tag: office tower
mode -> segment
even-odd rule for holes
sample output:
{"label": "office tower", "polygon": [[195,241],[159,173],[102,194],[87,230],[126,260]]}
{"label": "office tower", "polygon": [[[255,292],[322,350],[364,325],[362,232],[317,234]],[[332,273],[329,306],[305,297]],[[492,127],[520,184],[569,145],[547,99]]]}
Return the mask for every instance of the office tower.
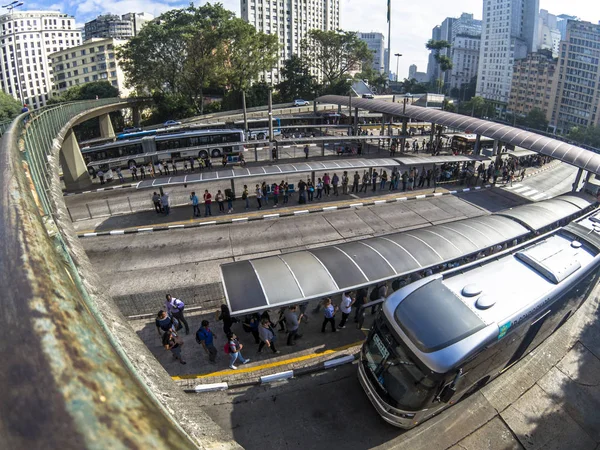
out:
{"label": "office tower", "polygon": [[550,14],[547,10],[541,9],[539,15],[537,43],[538,49],[551,50],[554,57],[558,57],[559,48],[561,39],[561,33],[558,27],[558,20],[557,16]]}
{"label": "office tower", "polygon": [[49,97],[52,85],[52,75],[49,59],[51,53],[81,44],[81,31],[76,29],[75,20],[72,16],[53,11],[27,11],[15,12],[0,16],[0,23],[2,27],[2,37],[0,47],[3,63],[0,72],[0,83],[4,91],[34,109],[45,105]]}
{"label": "office tower", "polygon": [[427,77],[427,73],[423,72],[418,72],[418,67],[414,64],[413,64],[409,66],[409,70],[408,79],[414,79],[418,82],[420,83],[424,83],[428,81]]}
{"label": "office tower", "polygon": [[483,21],[476,94],[496,103],[500,109],[504,109],[509,99],[514,64],[515,60],[525,58],[528,52],[535,52],[537,48],[537,42],[539,0],[483,0]]}
{"label": "office tower", "polygon": [[548,116],[550,124],[556,127],[559,131],[566,132],[574,126],[585,127],[592,125],[600,126],[600,87],[598,81],[600,77],[600,25],[587,22],[568,20],[565,40],[561,41],[558,63],[553,85],[553,90],[556,94],[552,99],[552,103]]}
{"label": "office tower", "polygon": [[369,33],[365,33],[359,32],[358,35],[359,39],[363,40],[367,44],[369,49],[373,52],[373,61],[372,66],[375,71],[379,71],[382,74],[385,70],[385,60],[384,58],[386,49],[385,44],[385,40],[383,34],[374,32]]}
{"label": "office tower", "polygon": [[528,54],[526,58],[515,61],[513,72],[513,76],[510,96],[508,106],[508,110],[519,115],[526,115],[534,108],[538,108],[546,113],[550,110],[551,99],[553,95],[552,88],[557,62],[553,57],[551,49],[544,49],[537,52]]}
{"label": "office tower", "polygon": [[145,24],[154,19],[153,15],[146,13],[128,13],[121,16],[112,14],[102,15],[91,21],[84,24],[84,39],[103,38],[128,39],[138,34]]}
{"label": "office tower", "polygon": [[340,29],[340,0],[240,0],[241,6],[241,15],[242,19],[254,26],[257,31],[277,35],[279,39],[280,49],[280,59],[273,71],[264,73],[261,78],[269,84],[277,84],[280,80],[280,70],[283,66],[284,61],[299,53],[302,40],[307,37],[310,30],[317,29],[327,31]]}
{"label": "office tower", "polygon": [[453,21],[452,32],[450,38],[451,47],[449,50],[453,66],[452,70],[446,72],[445,77],[445,82],[452,88],[460,89],[470,82],[473,77],[477,76],[479,58],[482,21],[473,18],[473,14],[466,13],[462,13],[461,16]]}
{"label": "office tower", "polygon": [[[428,79],[431,81],[438,79],[439,73],[438,69],[438,65],[434,57],[434,53],[435,52],[431,51],[428,57],[427,74]],[[441,26],[435,26],[432,30],[432,40],[436,41],[441,39]]]}

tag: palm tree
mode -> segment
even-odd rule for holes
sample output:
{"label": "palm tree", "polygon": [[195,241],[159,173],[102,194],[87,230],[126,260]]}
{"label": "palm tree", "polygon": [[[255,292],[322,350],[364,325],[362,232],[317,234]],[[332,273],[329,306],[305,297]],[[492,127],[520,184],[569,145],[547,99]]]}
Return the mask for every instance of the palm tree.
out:
{"label": "palm tree", "polygon": [[451,44],[445,40],[436,40],[430,39],[426,44],[427,49],[434,52],[434,58],[438,64],[439,71],[440,73],[438,83],[438,93],[441,93],[442,87],[442,73],[448,70],[451,70],[453,66],[451,59],[448,56],[440,54],[443,49],[451,48]]}

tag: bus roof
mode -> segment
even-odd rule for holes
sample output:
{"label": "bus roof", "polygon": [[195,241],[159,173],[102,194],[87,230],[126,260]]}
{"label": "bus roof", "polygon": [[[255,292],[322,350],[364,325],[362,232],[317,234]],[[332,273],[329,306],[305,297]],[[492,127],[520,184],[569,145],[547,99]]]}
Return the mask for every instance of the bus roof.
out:
{"label": "bus roof", "polygon": [[[452,136],[459,139],[469,141],[475,142],[477,137],[477,134],[458,133],[454,133]],[[493,141],[493,139],[488,137],[482,136],[481,135],[480,140],[481,141]]]}

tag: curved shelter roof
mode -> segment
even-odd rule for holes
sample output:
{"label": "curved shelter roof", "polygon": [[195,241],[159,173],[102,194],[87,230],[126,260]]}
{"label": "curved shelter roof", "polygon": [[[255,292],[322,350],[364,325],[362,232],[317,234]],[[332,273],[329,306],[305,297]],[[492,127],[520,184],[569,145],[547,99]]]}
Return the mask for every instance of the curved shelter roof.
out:
{"label": "curved shelter roof", "polygon": [[[600,155],[592,151],[554,139],[531,132],[510,126],[480,119],[440,110],[402,104],[370,99],[360,99],[352,98],[352,107],[388,114],[400,117],[407,117],[421,121],[429,122],[482,135],[509,144],[531,150],[542,155],[546,155],[590,172],[600,175]],[[349,106],[349,98],[344,96],[327,95],[317,98],[317,102]]]}

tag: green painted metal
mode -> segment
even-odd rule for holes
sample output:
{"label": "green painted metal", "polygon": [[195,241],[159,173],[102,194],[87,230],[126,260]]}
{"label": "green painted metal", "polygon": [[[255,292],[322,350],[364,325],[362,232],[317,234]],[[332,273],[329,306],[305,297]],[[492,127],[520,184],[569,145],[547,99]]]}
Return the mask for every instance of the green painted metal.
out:
{"label": "green painted metal", "polygon": [[120,449],[130,448],[151,449],[177,449],[197,447],[137,376],[122,348],[103,321],[70,254],[68,242],[55,225],[55,209],[51,192],[56,175],[52,173],[48,158],[54,158],[53,141],[68,123],[80,113],[100,107],[120,103],[122,99],[105,99],[63,104],[21,115],[7,128],[0,127],[4,134],[0,144],[0,288],[4,294],[0,326],[4,331],[0,346],[3,361],[0,376],[3,393],[0,405],[0,434],[3,448]]}

